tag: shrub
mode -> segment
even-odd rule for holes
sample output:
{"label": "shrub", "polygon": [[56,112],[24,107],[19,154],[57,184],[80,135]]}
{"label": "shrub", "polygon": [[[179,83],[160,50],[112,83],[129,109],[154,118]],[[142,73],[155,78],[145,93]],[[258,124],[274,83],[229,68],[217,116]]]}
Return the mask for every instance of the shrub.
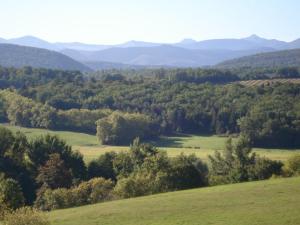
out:
{"label": "shrub", "polygon": [[90,179],[96,177],[103,177],[107,179],[117,180],[116,179],[116,175],[113,166],[113,162],[116,157],[116,153],[113,152],[109,152],[102,155],[97,159],[90,162],[88,166],[88,176]]}
{"label": "shrub", "polygon": [[5,179],[3,175],[0,174],[0,205],[3,205],[4,208],[12,209],[16,209],[24,205],[25,200],[23,195],[22,190],[19,184],[16,180],[9,178]]}
{"label": "shrub", "polygon": [[193,188],[207,185],[207,181],[208,169],[206,164],[204,163],[194,155],[191,155],[187,156],[183,154],[180,155],[171,160],[171,167],[170,176],[171,184],[172,188],[176,190]]}
{"label": "shrub", "polygon": [[47,189],[39,193],[35,205],[38,209],[43,210],[49,210],[65,208],[84,205],[89,204],[96,203],[108,200],[112,198],[112,192],[114,184],[111,180],[107,180],[103,178],[95,178],[86,182],[82,182],[81,184],[76,187],[69,189],[64,188],[54,189],[56,190]]}
{"label": "shrub", "polygon": [[253,165],[249,167],[249,173],[248,171],[249,179],[250,180],[261,180],[268,179],[273,176],[276,176],[281,175],[282,171],[282,167],[283,165],[280,161],[276,161],[264,158],[256,157],[255,161]]}
{"label": "shrub", "polygon": [[102,202],[108,200],[112,198],[112,190],[114,186],[114,184],[111,180],[107,180],[103,178],[95,178],[87,182],[90,184],[91,188],[91,192],[89,195],[89,199],[90,203],[95,203]]}
{"label": "shrub", "polygon": [[152,194],[157,192],[153,191],[155,190],[154,186],[155,182],[155,177],[152,176],[154,175],[142,173],[138,173],[136,174],[132,174],[128,177],[124,178],[121,178],[118,182],[114,190],[114,193],[118,196],[122,198],[128,198],[147,195]]}
{"label": "shrub", "polygon": [[284,169],[284,175],[287,176],[295,176],[300,175],[300,154],[296,154],[298,155],[295,155],[289,158],[285,164],[283,171]]}
{"label": "shrub", "polygon": [[34,209],[27,207],[22,207],[24,208],[20,208],[15,211],[6,213],[4,216],[3,223],[3,225],[50,225],[50,223],[44,214]]}

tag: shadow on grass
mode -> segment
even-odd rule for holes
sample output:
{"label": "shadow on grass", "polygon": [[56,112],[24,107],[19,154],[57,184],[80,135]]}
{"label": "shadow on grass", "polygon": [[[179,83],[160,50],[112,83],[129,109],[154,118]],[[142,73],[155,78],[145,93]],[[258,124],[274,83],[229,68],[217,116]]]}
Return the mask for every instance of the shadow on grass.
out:
{"label": "shadow on grass", "polygon": [[192,136],[191,134],[177,133],[175,133],[171,135],[173,136],[161,136],[151,141],[150,143],[158,147],[166,147],[181,148],[183,147],[184,139],[182,138],[188,138]]}

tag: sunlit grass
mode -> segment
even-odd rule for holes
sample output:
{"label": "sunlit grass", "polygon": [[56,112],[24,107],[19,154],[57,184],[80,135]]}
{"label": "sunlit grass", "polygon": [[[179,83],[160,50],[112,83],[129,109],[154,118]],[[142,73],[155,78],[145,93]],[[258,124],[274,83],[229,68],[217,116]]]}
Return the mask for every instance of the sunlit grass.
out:
{"label": "sunlit grass", "polygon": [[174,192],[124,200],[115,201],[56,211],[49,213],[49,217],[53,225],[160,225],[206,225],[210,224],[217,225],[296,225],[300,224],[300,216],[299,212],[300,206],[300,177],[296,178],[289,178],[229,185],[225,185],[182,191]]}
{"label": "sunlit grass", "polygon": [[[212,155],[217,150],[219,151],[223,149],[227,138],[214,135],[212,136],[181,135],[180,136],[170,137],[163,137],[153,142],[159,149],[166,150],[169,156],[172,157],[176,156],[182,153],[189,154],[193,154],[205,161],[208,159],[208,155]],[[19,131],[24,132],[27,137],[31,139],[41,135],[50,134],[57,135],[66,141],[68,145],[72,145],[74,150],[80,151],[83,155],[86,162],[88,162],[98,157],[106,152],[114,151],[116,152],[127,151],[130,146],[104,146],[100,145],[95,135],[86,134],[82,133],[65,131],[52,131],[44,129],[30,128],[26,128],[4,124],[1,124],[14,132]],[[276,160],[280,160],[284,161],[291,156],[297,153],[300,153],[300,150],[267,149],[254,149],[257,154]]]}

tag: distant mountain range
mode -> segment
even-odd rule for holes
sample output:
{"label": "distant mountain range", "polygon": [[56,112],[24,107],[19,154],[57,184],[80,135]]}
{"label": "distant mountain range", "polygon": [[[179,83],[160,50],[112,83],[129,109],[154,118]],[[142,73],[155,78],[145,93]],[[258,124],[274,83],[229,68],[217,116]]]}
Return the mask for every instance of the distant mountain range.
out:
{"label": "distant mountain range", "polygon": [[262,38],[256,35],[252,35],[248,37],[239,39],[217,39],[201,41],[196,41],[192,39],[185,39],[177,43],[156,43],[136,41],[131,41],[121,44],[114,45],[88,44],[75,42],[71,43],[61,43],[63,42],[51,43],[32,36],[26,36],[18,38],[8,39],[0,38],[0,43],[26,46],[46,49],[59,52],[76,60],[80,64],[84,64],[94,70],[109,68],[130,68],[166,66],[171,67],[191,67],[212,66],[227,60],[260,53],[261,53],[300,48],[300,39],[290,42],[286,42],[278,40]]}

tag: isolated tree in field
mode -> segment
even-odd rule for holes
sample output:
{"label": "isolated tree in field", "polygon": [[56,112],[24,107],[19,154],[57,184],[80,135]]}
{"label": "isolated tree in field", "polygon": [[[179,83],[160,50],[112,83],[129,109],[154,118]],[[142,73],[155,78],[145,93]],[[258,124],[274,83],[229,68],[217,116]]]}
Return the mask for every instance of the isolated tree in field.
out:
{"label": "isolated tree in field", "polygon": [[43,166],[39,169],[39,173],[36,179],[38,183],[51,189],[61,188],[65,187],[67,188],[71,186],[72,182],[72,177],[71,173],[66,167],[64,161],[60,158],[59,154],[51,154],[48,161],[47,160],[44,166]]}

